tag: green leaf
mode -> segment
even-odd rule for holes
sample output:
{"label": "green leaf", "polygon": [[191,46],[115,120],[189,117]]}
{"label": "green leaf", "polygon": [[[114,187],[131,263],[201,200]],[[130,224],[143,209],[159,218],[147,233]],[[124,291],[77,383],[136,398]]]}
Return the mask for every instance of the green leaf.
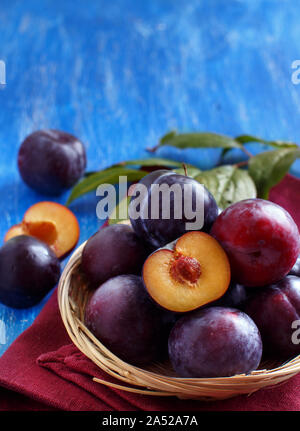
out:
{"label": "green leaf", "polygon": [[85,178],[91,175],[92,174],[94,174],[98,172],[99,171],[86,171],[83,176]]}
{"label": "green leaf", "polygon": [[224,166],[218,167],[211,170],[204,171],[195,178],[199,183],[204,184],[213,195],[219,207],[223,209],[234,203],[244,199],[256,197],[256,186],[246,170],[239,169],[234,166],[226,165]]}
{"label": "green leaf", "polygon": [[126,166],[130,165],[135,166],[156,166],[177,167],[182,167],[182,162],[180,162],[168,159],[162,158],[149,158],[145,159],[140,159],[132,160],[121,162],[115,165],[116,166]]}
{"label": "green leaf", "polygon": [[[118,223],[128,219],[129,218],[128,213],[128,206],[131,198],[130,196],[126,196],[126,197],[122,199],[111,214],[108,221],[109,225]],[[124,214],[124,216],[121,215]]]}
{"label": "green leaf", "polygon": [[290,142],[275,140],[268,141],[254,136],[248,135],[241,135],[237,137],[236,136],[235,140],[242,144],[248,143],[252,143],[257,142],[255,143],[260,143],[278,148],[298,148],[297,144]]}
{"label": "green leaf", "polygon": [[[195,167],[188,165],[186,165],[187,176],[192,177],[190,178],[194,178],[197,176],[201,173],[201,170]],[[182,166],[182,168],[174,169],[174,173],[175,172],[181,175],[185,175],[185,170]]]}
{"label": "green leaf", "polygon": [[167,141],[175,137],[177,133],[175,130],[173,130],[169,132],[163,136],[160,140],[160,141],[162,144]]}
{"label": "green leaf", "polygon": [[249,161],[249,173],[253,179],[256,185],[258,193],[258,197],[265,199],[268,199],[270,189],[279,182],[280,182],[289,170],[295,160],[300,157],[300,150],[299,147],[296,149],[290,149],[286,148],[264,152],[252,157]]}
{"label": "green leaf", "polygon": [[170,132],[161,138],[159,144],[150,151],[156,151],[159,147],[167,145],[172,146],[183,149],[186,148],[226,148],[230,149],[235,148],[241,148],[241,144],[235,140],[227,136],[219,134],[206,132],[192,133],[176,134],[176,132]]}
{"label": "green leaf", "polygon": [[65,205],[69,205],[73,201],[83,195],[91,191],[96,190],[99,185],[104,184],[118,184],[120,176],[126,176],[128,182],[137,181],[144,177],[148,172],[140,170],[132,169],[128,169],[121,167],[112,167],[98,172],[90,175],[84,178],[78,183],[74,186],[68,199]]}

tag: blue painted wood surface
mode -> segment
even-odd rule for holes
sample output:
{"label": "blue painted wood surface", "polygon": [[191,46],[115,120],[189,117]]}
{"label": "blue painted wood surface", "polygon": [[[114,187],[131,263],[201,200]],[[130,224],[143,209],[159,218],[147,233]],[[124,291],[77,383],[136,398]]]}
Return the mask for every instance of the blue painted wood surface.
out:
{"label": "blue painted wood surface", "polygon": [[[300,87],[291,82],[291,63],[300,57],[299,43],[300,33],[299,20],[300,4],[294,1],[232,0],[203,0],[99,1],[1,0],[0,11],[0,59],[6,63],[6,85],[0,88],[0,241],[10,225],[20,222],[25,211],[32,203],[50,198],[35,193],[22,183],[16,165],[18,147],[27,134],[39,128],[56,128],[68,131],[79,137],[86,145],[88,158],[88,170],[94,170],[122,160],[147,156],[145,148],[156,144],[159,137],[171,128],[181,131],[204,130],[233,135],[248,133],[271,139],[281,139],[300,142]],[[0,305],[0,355],[21,332],[31,324],[47,299],[29,310],[16,310]],[[81,229],[80,242],[86,240],[101,224],[95,215],[96,198],[93,193],[71,204],[71,208],[79,219]],[[162,156],[179,158],[205,169],[214,166],[219,160],[219,151],[178,150],[165,147],[158,152]],[[291,170],[295,174],[300,175],[300,165],[297,161]],[[240,158],[240,153],[231,153],[226,156],[230,159]],[[66,194],[55,200],[62,203],[66,201]]]}

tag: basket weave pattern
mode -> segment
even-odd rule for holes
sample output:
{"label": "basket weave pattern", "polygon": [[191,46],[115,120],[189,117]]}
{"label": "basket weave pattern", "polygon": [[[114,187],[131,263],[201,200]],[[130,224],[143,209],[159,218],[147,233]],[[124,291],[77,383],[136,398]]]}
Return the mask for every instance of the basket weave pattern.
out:
{"label": "basket weave pattern", "polygon": [[154,363],[144,369],[136,367],[121,360],[107,349],[84,325],[84,312],[90,293],[89,287],[80,270],[81,256],[85,243],[83,243],[72,255],[62,274],[58,288],[58,301],[62,320],[71,339],[78,349],[100,368],[113,377],[120,381],[120,384],[105,381],[95,377],[93,381],[109,386],[128,391],[143,394],[161,396],[175,396],[181,399],[195,399],[209,401],[224,399],[241,394],[250,394],[262,388],[278,384],[290,378],[300,372],[300,355],[284,363],[266,362],[260,365],[260,369],[254,371],[248,375],[243,374],[230,377],[218,378],[180,378],[176,376],[169,363]]}

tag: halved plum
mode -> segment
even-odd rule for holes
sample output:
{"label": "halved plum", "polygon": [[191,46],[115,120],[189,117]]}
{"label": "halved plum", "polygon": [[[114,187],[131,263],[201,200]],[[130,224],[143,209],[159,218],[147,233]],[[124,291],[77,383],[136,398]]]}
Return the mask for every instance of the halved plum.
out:
{"label": "halved plum", "polygon": [[76,216],[65,206],[56,202],[46,201],[42,201],[31,206],[25,213],[22,223],[12,226],[7,232],[4,239],[5,242],[14,237],[21,235],[26,235],[34,237],[46,243],[55,253],[57,257],[61,258],[65,256],[74,248],[78,241],[80,231],[78,222]]}
{"label": "halved plum", "polygon": [[187,312],[214,301],[223,295],[226,291],[230,282],[230,265],[226,254],[218,242],[212,236],[203,232],[193,231],[185,234],[178,239],[173,247],[160,249],[150,255],[145,262],[143,269],[143,281],[148,292],[155,302],[164,308],[176,312]]}

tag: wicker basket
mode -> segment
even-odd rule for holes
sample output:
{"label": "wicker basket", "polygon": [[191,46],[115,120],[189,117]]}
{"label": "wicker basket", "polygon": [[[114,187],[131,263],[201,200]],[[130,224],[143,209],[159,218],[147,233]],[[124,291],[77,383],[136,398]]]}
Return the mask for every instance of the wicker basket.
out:
{"label": "wicker basket", "polygon": [[62,274],[58,288],[58,299],[61,316],[69,336],[80,351],[89,358],[100,368],[110,375],[119,380],[120,384],[110,382],[94,377],[93,381],[112,387],[136,393],[160,396],[175,396],[181,399],[193,399],[209,401],[224,399],[241,394],[250,394],[262,388],[278,384],[290,378],[300,372],[300,355],[283,364],[271,362],[261,364],[260,369],[255,371],[248,375],[243,374],[222,378],[180,378],[176,376],[169,363],[154,363],[144,369],[138,368],[123,361],[113,354],[100,342],[93,335],[85,326],[83,322],[84,310],[90,294],[87,283],[80,270],[81,256],[85,242],[72,255]]}

